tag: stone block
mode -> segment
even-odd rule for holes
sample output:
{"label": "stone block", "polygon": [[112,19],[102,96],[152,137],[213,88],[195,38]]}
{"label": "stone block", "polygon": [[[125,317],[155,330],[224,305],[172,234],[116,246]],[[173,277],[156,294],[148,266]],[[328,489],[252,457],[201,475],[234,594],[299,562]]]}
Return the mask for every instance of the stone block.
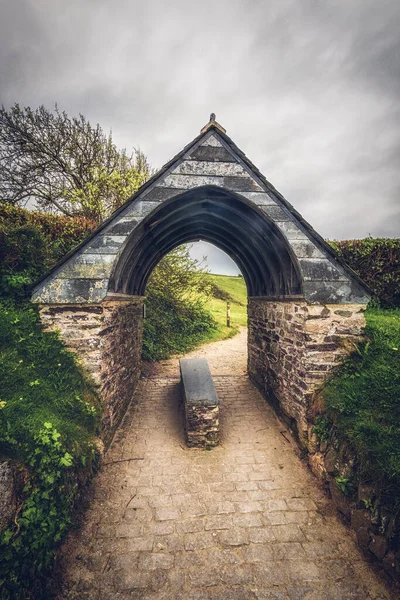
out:
{"label": "stone block", "polygon": [[126,241],[127,234],[115,233],[117,234],[111,234],[111,229],[105,228],[100,234],[88,242],[82,250],[82,254],[112,254],[116,255],[119,251],[122,245]]}
{"label": "stone block", "polygon": [[379,559],[377,560],[382,560],[384,557],[388,549],[388,540],[383,536],[371,534],[371,541],[368,547],[373,554]]}
{"label": "stone block", "polygon": [[356,534],[358,543],[364,550],[368,549],[370,543],[371,537],[369,531],[367,527],[360,527],[360,528],[356,530]]}
{"label": "stone block", "polygon": [[276,221],[289,221],[292,219],[291,215],[282,208],[278,206],[274,205],[261,206],[263,211],[271,220]]}
{"label": "stone block", "polygon": [[348,277],[341,266],[334,264],[326,258],[300,258],[299,261],[302,273],[305,280],[320,281],[332,281],[339,280],[348,281]]}
{"label": "stone block", "polygon": [[215,135],[211,135],[205,139],[201,144],[202,148],[204,146],[209,147],[207,146],[216,147],[223,147],[222,143],[219,140]]}
{"label": "stone block", "polygon": [[0,532],[7,527],[16,508],[16,499],[14,477],[14,470],[10,461],[6,460],[1,460],[0,463]]}
{"label": "stone block", "polygon": [[327,472],[325,466],[325,462],[322,453],[317,452],[313,454],[309,454],[308,459],[308,463],[311,470],[314,475],[321,481],[326,481],[327,477]]}
{"label": "stone block", "polygon": [[202,175],[228,177],[232,176],[235,177],[249,177],[245,169],[239,164],[235,162],[211,162],[190,160],[182,162],[172,171],[173,174],[194,175]]}
{"label": "stone block", "polygon": [[205,161],[211,162],[211,161],[234,162],[236,160],[233,156],[228,150],[221,146],[199,146],[193,151],[186,158],[190,160]]}
{"label": "stone block", "polygon": [[244,191],[240,194],[258,206],[278,206],[277,201],[264,191]]}
{"label": "stone block", "polygon": [[182,387],[182,394],[184,399],[185,417],[185,428],[187,443],[189,447],[205,448],[216,446],[219,442],[219,401],[209,369],[206,359],[181,359],[180,363]]}

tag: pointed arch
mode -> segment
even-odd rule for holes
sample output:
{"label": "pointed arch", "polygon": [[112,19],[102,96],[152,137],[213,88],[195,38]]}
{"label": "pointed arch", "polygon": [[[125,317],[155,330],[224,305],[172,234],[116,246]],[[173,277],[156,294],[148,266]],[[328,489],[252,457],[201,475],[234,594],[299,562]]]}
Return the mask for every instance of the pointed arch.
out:
{"label": "pointed arch", "polygon": [[224,251],[237,263],[244,276],[250,296],[284,297],[302,294],[302,283],[299,265],[283,235],[270,218],[246,199],[238,194],[213,186],[203,186],[177,195],[164,203],[158,208],[148,215],[129,237],[114,267],[110,280],[109,291],[134,295],[144,295],[147,281],[157,262],[176,246],[199,239],[210,242]]}

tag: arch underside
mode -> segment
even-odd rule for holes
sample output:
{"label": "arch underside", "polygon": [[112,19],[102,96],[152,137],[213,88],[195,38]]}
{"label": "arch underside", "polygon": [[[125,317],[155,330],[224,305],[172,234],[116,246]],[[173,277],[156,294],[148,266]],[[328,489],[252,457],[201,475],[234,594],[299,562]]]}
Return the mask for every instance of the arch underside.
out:
{"label": "arch underside", "polygon": [[181,194],[165,203],[140,224],[131,235],[118,261],[110,281],[109,291],[134,295],[144,295],[148,278],[156,265],[166,254],[179,245],[200,239],[213,244],[228,254],[240,268],[246,282],[249,296],[259,296],[282,297],[302,294],[301,279],[298,266],[283,235],[272,221],[246,200],[226,190],[210,186],[205,186]]}

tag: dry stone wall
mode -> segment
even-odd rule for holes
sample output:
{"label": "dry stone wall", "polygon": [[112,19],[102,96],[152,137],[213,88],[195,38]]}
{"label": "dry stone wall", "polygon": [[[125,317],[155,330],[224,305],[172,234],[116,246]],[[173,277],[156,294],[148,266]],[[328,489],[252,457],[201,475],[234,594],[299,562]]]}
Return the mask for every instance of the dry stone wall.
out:
{"label": "dry stone wall", "polygon": [[365,306],[355,305],[311,305],[300,299],[280,302],[265,299],[249,298],[248,310],[249,335],[248,344],[248,365],[250,378],[263,394],[272,401],[279,412],[289,420],[303,446],[308,447],[312,440],[310,420],[308,412],[317,390],[321,387],[327,376],[338,364],[341,357],[349,353],[351,343],[360,340],[365,323],[364,312]]}
{"label": "dry stone wall", "polygon": [[[355,531],[358,543],[368,557],[379,564],[392,579],[400,581],[400,517],[390,494],[386,493],[396,484],[382,478],[379,483],[370,481],[360,470],[358,457],[348,440],[339,437],[333,425],[326,441],[318,440],[314,433],[308,456],[308,463],[311,470],[314,474],[323,484],[336,508],[348,525]],[[345,481],[351,482],[351,487],[347,496],[340,490],[336,480],[340,477]]]}
{"label": "dry stone wall", "polygon": [[97,386],[104,404],[102,439],[106,445],[110,442],[130,400],[140,375],[143,320],[143,297],[128,297],[121,299],[111,299],[100,304],[58,305],[43,305],[40,309],[41,320],[46,329],[59,331],[68,348],[75,351],[81,364],[90,374]]}

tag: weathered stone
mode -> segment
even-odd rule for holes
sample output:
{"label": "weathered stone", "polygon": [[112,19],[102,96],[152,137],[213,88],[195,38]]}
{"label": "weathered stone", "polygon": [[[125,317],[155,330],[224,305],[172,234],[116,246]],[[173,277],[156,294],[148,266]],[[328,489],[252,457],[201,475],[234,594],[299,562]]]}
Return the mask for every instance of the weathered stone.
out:
{"label": "weathered stone", "polygon": [[[339,358],[351,351],[341,343],[348,337],[348,333],[340,333],[341,318],[333,314],[333,309],[338,305],[311,305],[303,301],[288,301],[276,302],[263,299],[249,298],[248,310],[249,336],[248,356],[249,374],[256,386],[273,401],[277,409],[289,419],[289,423],[296,428],[298,437],[303,440],[305,446],[309,445],[310,424],[307,413],[314,394],[338,362]],[[364,316],[359,305],[348,305],[348,310],[352,312],[352,317],[346,319],[348,329],[353,332],[355,339],[361,339]],[[337,342],[323,342],[328,333],[336,338]]]}
{"label": "weathered stone", "polygon": [[349,500],[344,496],[337,486],[335,480],[331,480],[329,486],[329,488],[332,500],[336,506],[340,513],[344,515],[346,519],[350,520],[351,514],[351,509]]}
{"label": "weathered stone", "polygon": [[335,451],[333,447],[330,447],[326,453],[324,458],[325,466],[326,470],[328,474],[333,474],[337,472],[338,468],[338,455],[336,451]]}
{"label": "weathered stone", "polygon": [[211,161],[234,162],[235,159],[231,153],[223,147],[214,146],[200,146],[190,153],[190,154],[187,158],[191,160],[206,161]]}
{"label": "weathered stone", "polygon": [[16,499],[14,477],[14,471],[11,462],[7,460],[2,460],[0,463],[0,532],[7,527],[16,508]]}
{"label": "weathered stone", "polygon": [[240,164],[233,162],[212,162],[189,160],[191,161],[185,161],[180,164],[171,172],[175,174],[190,175],[200,175],[230,177],[232,176],[237,177],[248,177],[248,174]]}
{"label": "weathered stone", "polygon": [[[106,228],[107,234],[111,236],[121,236],[121,239],[125,240],[126,238],[125,236],[131,233],[137,225],[139,223],[139,219],[132,218],[128,217],[123,217],[116,220]],[[104,235],[101,237],[105,237]]]}
{"label": "weathered stone", "polygon": [[282,208],[278,206],[274,205],[265,205],[267,206],[262,206],[262,209],[264,213],[268,215],[272,220],[281,221],[281,222],[286,221],[290,221],[291,219],[290,215]]}
{"label": "weathered stone", "polygon": [[[119,233],[111,234],[112,227],[111,225],[100,235],[96,236],[88,242],[86,246],[82,250],[83,254],[89,253],[90,254],[118,254],[122,244],[125,242],[127,234],[123,234]],[[131,232],[134,227],[136,222],[132,221]]]}
{"label": "weathered stone", "polygon": [[348,279],[342,267],[334,264],[326,258],[322,258],[300,258],[300,263],[304,279],[306,280],[319,281],[333,281],[340,280],[347,281]]}
{"label": "weathered stone", "polygon": [[68,347],[78,352],[80,360],[97,384],[105,406],[102,437],[107,445],[126,409],[140,375],[140,361],[142,341],[142,325],[143,298],[135,297],[126,297],[125,301],[107,301],[97,305],[75,305],[41,306],[40,311],[41,320],[48,330],[59,330]]}
{"label": "weathered stone", "polygon": [[360,528],[356,530],[357,539],[358,543],[363,549],[367,549],[369,545],[371,538],[369,531],[367,527],[360,527]]}
{"label": "weathered stone", "polygon": [[[269,265],[276,265],[269,274],[260,270],[255,276],[258,281],[251,281],[256,293],[265,293],[266,281],[275,281],[275,288],[284,270],[282,254],[285,248],[299,260],[293,260],[290,282],[295,293],[303,292],[307,301],[315,303],[329,302],[338,303],[358,302],[365,303],[369,300],[368,291],[332,256],[333,250],[327,248],[315,234],[312,229],[274,189],[228,138],[224,138],[223,130],[203,131],[204,137],[196,140],[188,146],[170,163],[161,169],[157,177],[147,184],[108,221],[101,226],[80,249],[51,275],[35,287],[33,297],[37,302],[99,302],[106,296],[109,278],[113,282],[113,269],[106,268],[108,261],[107,256],[118,254],[127,238],[133,239],[134,233],[140,223],[172,199],[181,197],[184,192],[192,192],[200,187],[199,204],[203,203],[204,186],[218,187],[233,193],[232,198],[238,199],[242,196],[256,208],[261,207],[269,218],[264,220],[260,213],[254,212],[254,232],[267,223],[276,225],[270,235],[271,245],[261,252]],[[237,250],[233,232],[240,219],[234,211],[227,211],[224,221],[225,235],[221,232],[209,234],[215,242],[215,236],[232,239],[231,249],[234,256]],[[90,270],[87,263],[82,264],[76,258],[79,254],[100,255],[103,259],[93,263]],[[204,222],[199,219],[198,228],[190,232],[190,236],[201,234],[209,227],[206,216]],[[256,260],[254,256],[242,257],[242,249],[236,256],[242,268]],[[254,274],[249,268],[248,279],[254,280]],[[298,282],[303,281],[303,287],[292,278],[295,273]],[[79,283],[82,278],[88,281],[88,285]],[[149,235],[149,230],[141,231],[141,235]],[[140,293],[144,291],[134,288],[131,292]],[[211,196],[206,202],[213,203]]]}
{"label": "weathered stone", "polygon": [[318,452],[313,454],[309,454],[308,459],[308,463],[312,472],[318,479],[322,481],[326,480],[327,476],[327,472],[325,467],[325,463],[323,455]]}
{"label": "weathered stone", "polygon": [[368,528],[371,524],[370,513],[364,510],[359,510],[355,509],[351,511],[351,527],[357,530],[363,527]]}
{"label": "weathered stone", "polygon": [[388,543],[387,539],[383,536],[375,535],[371,532],[371,541],[369,545],[369,548],[374,555],[380,560],[383,559],[388,549]]}
{"label": "weathered stone", "polygon": [[185,413],[185,428],[187,443],[189,447],[197,447],[206,448],[216,446],[219,442],[219,402],[206,359],[181,359],[180,364]]}
{"label": "weathered stone", "polygon": [[72,278],[68,279],[56,278],[52,278],[47,282],[45,287],[32,294],[32,301],[47,304],[62,304],[69,303],[73,304],[80,303],[98,303],[104,298],[108,287],[108,279],[78,279]]}

